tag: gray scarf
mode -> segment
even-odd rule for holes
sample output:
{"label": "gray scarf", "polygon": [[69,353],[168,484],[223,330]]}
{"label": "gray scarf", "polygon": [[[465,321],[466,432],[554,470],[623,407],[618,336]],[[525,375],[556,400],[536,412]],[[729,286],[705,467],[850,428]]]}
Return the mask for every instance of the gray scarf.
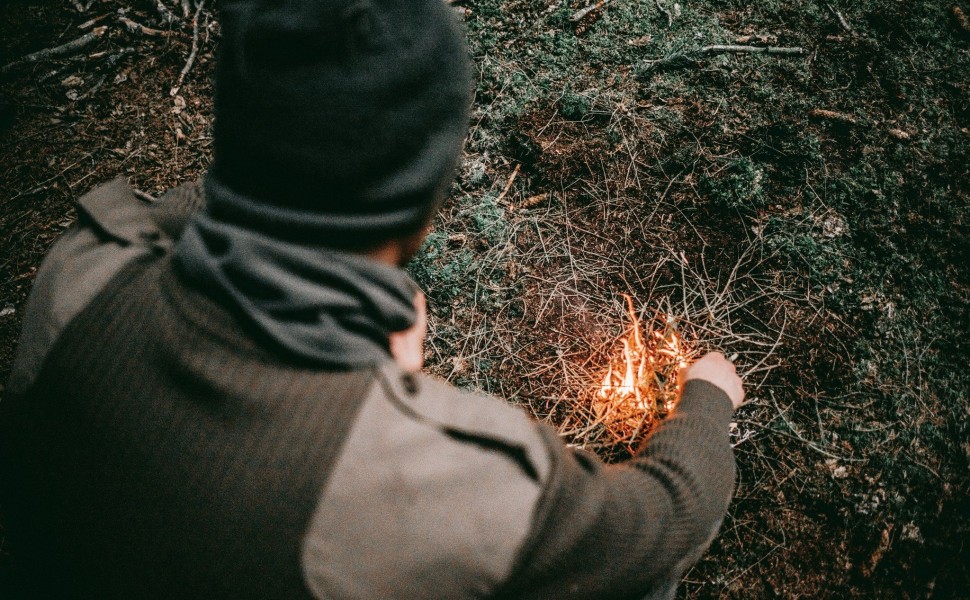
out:
{"label": "gray scarf", "polygon": [[[324,367],[356,368],[377,364],[389,358],[389,333],[406,329],[416,321],[413,299],[419,287],[401,270],[360,255],[308,244],[290,242],[265,233],[249,224],[262,221],[245,217],[261,216],[271,221],[276,232],[284,230],[287,222],[304,232],[314,216],[293,209],[271,206],[237,195],[210,176],[206,182],[208,206],[193,217],[176,246],[173,258],[184,274],[217,299],[228,303],[280,348]],[[232,214],[232,221],[220,216]]]}

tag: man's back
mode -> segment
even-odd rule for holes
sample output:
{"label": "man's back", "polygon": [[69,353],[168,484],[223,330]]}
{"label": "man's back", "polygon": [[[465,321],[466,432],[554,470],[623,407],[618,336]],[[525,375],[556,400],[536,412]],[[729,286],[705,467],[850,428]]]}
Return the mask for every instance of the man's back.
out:
{"label": "man's back", "polygon": [[727,508],[735,477],[727,421],[744,394],[733,367],[721,357],[704,357],[688,370],[680,403],[631,462],[607,467],[593,455],[567,448],[553,431],[496,398],[471,394],[419,374],[425,325],[421,292],[400,267],[417,251],[455,173],[467,128],[473,78],[464,37],[452,9],[440,0],[240,0],[223,4],[214,103],[213,155],[203,194],[174,192],[146,208],[118,181],[81,198],[78,224],[57,243],[38,272],[26,311],[17,360],[0,413],[0,459],[7,463],[4,507],[29,597],[217,598],[446,599],[494,598],[623,599],[670,593],[679,577],[707,546]]}
{"label": "man's back", "polygon": [[203,296],[171,280],[168,261],[142,261],[129,266],[66,329],[45,362],[29,401],[15,405],[16,413],[4,417],[12,458],[19,466],[31,507],[17,514],[38,516],[37,521],[17,523],[32,532],[20,538],[34,542],[33,564],[50,584],[78,592],[92,586],[98,593],[79,597],[123,597],[164,596],[291,598],[307,596],[299,566],[303,532],[313,512],[320,489],[362,397],[375,378],[373,372],[321,373],[286,366],[235,331],[232,317]]}
{"label": "man's back", "polygon": [[[534,426],[523,413],[495,399],[460,392],[443,383],[402,372],[391,360],[373,368],[334,371],[273,349],[250,324],[181,277],[164,249],[168,244],[145,211],[125,228],[110,220],[127,212],[102,210],[116,202],[137,202],[115,183],[81,201],[101,222],[84,218],[41,269],[28,317],[42,320],[48,308],[66,305],[72,290],[62,285],[48,298],[44,289],[73,259],[60,252],[89,230],[101,241],[83,252],[124,252],[129,261],[57,334],[50,348],[30,364],[42,365],[37,373],[18,375],[17,396],[0,404],[0,444],[12,472],[4,476],[16,556],[25,567],[26,597],[441,598],[639,598],[652,589],[667,589],[704,548],[718,526],[733,484],[733,462],[726,432],[731,406],[723,392],[705,382],[689,382],[680,407],[634,462],[609,469],[590,456],[567,450],[550,429]],[[178,193],[152,208],[182,215]],[[131,251],[140,243],[154,251]]]}

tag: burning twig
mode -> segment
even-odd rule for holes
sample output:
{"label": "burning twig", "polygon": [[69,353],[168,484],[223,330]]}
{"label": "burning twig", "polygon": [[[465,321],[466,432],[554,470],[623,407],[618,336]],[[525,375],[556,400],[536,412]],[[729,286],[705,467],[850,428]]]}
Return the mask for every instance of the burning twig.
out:
{"label": "burning twig", "polygon": [[16,68],[25,65],[75,54],[79,52],[103,36],[107,30],[107,26],[102,26],[96,28],[90,32],[76,39],[59,46],[38,51],[27,55],[0,68],[0,75],[4,75]]}
{"label": "burning twig", "polygon": [[622,350],[609,365],[600,383],[595,389],[592,406],[596,419],[593,425],[602,425],[610,441],[615,444],[625,444],[632,450],[652,427],[673,409],[679,396],[679,374],[696,352],[683,339],[678,330],[676,319],[657,311],[651,327],[645,330],[635,308],[632,297],[625,296],[630,324],[628,332],[622,340]]}

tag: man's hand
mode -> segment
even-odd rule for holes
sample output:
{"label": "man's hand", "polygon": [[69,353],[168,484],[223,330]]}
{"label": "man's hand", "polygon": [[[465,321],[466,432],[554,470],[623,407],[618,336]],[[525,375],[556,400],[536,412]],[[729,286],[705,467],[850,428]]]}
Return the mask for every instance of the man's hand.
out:
{"label": "man's hand", "polygon": [[745,395],[742,380],[737,375],[735,365],[718,352],[713,352],[707,354],[693,363],[682,372],[683,382],[693,379],[699,379],[704,380],[718,387],[728,395],[735,409],[739,407],[743,401]]}
{"label": "man's hand", "polygon": [[414,324],[406,330],[391,333],[389,337],[389,344],[391,355],[403,370],[409,372],[419,372],[423,366],[423,348],[427,327],[427,309],[425,295],[419,291],[415,296],[414,301],[417,317]]}

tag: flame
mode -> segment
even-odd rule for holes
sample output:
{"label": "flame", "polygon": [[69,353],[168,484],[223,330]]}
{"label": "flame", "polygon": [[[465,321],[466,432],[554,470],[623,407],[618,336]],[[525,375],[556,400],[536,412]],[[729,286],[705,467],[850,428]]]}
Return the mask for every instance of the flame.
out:
{"label": "flame", "polygon": [[594,412],[612,432],[616,440],[633,442],[641,431],[645,432],[659,419],[672,410],[679,395],[679,373],[687,364],[693,352],[676,329],[676,320],[657,314],[652,331],[646,331],[630,295],[625,295],[629,327],[621,341],[621,349],[607,367],[594,395]]}

